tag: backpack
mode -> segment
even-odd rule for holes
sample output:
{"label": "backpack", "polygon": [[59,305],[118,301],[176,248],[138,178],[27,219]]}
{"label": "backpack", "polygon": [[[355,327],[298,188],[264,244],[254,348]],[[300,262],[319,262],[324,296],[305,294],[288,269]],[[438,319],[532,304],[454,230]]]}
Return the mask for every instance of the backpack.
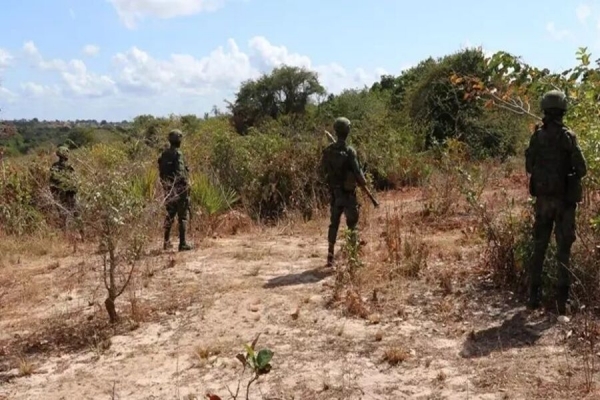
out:
{"label": "backpack", "polygon": [[177,169],[178,160],[178,156],[177,152],[170,148],[164,150],[158,160],[159,172],[160,177],[161,181],[168,181],[172,182],[175,178],[176,173]]}
{"label": "backpack", "polygon": [[563,198],[577,202],[577,190],[573,185],[577,183],[573,179],[573,168],[570,157],[573,144],[571,136],[567,129],[561,126],[559,133],[538,126],[531,139],[530,145],[526,152],[526,163],[527,171],[531,173],[529,188],[530,194],[535,197],[543,196]]}
{"label": "backpack", "polygon": [[323,167],[329,186],[333,189],[343,189],[347,191],[351,191],[355,189],[356,185],[356,180],[352,168],[352,161],[356,156],[352,148],[343,143],[337,142],[328,146],[323,152]]}

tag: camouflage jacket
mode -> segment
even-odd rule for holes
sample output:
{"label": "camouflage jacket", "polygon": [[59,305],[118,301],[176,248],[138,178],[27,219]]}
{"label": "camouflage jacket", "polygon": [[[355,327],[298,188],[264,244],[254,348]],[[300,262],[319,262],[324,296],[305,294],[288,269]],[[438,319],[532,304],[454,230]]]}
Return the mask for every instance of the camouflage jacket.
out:
{"label": "camouflage jacket", "polygon": [[58,191],[68,193],[76,193],[76,186],[74,176],[74,168],[65,161],[59,160],[52,164],[50,171],[50,188],[54,191]]}
{"label": "camouflage jacket", "polygon": [[189,170],[185,162],[182,152],[177,147],[169,147],[163,151],[158,159],[159,174],[162,186],[167,193],[174,189],[176,195],[184,193],[189,189],[189,177],[188,179]]}
{"label": "camouflage jacket", "polygon": [[323,150],[322,155],[320,168],[321,174],[325,176],[326,181],[331,190],[341,189],[349,192],[355,190],[357,184],[363,186],[366,184],[364,175],[359,163],[356,151],[344,141],[338,141],[329,145]]}
{"label": "camouflage jacket", "polygon": [[534,196],[565,197],[573,188],[568,185],[580,185],[580,181],[587,173],[586,161],[578,144],[575,134],[562,125],[552,124],[546,126],[537,126],[535,131],[531,137],[529,145],[525,152],[526,164],[526,173],[531,174],[530,183],[530,194]]}

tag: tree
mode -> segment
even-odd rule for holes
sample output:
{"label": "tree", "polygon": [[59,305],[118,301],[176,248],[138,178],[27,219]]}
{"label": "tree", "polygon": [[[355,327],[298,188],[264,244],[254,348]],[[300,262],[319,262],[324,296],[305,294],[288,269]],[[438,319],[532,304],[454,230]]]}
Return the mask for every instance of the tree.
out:
{"label": "tree", "polygon": [[486,62],[482,49],[467,49],[440,59],[428,67],[420,79],[405,92],[405,107],[412,121],[425,128],[425,144],[427,148],[437,144],[445,143],[447,139],[453,138],[468,144],[475,156],[506,156],[514,153],[517,136],[526,129],[526,121],[497,110],[492,112],[487,110],[482,101],[474,101],[466,89],[456,83],[465,77],[476,77],[482,81],[487,81],[491,75],[491,71]]}
{"label": "tree", "polygon": [[232,114],[231,120],[239,134],[245,134],[251,126],[255,126],[267,119],[276,119],[283,115],[303,115],[312,97],[316,95],[325,95],[325,90],[318,80],[317,74],[304,68],[284,66],[275,69],[269,74],[264,74],[256,80],[245,81],[236,95],[235,103],[228,103],[228,107]]}
{"label": "tree", "polygon": [[105,306],[111,323],[117,323],[119,319],[115,301],[125,290],[130,282],[144,246],[147,242],[149,235],[147,227],[150,221],[157,216],[156,211],[163,205],[154,201],[153,191],[156,179],[154,171],[144,171],[142,164],[129,162],[126,153],[107,145],[101,144],[89,149],[84,149],[73,158],[85,175],[85,179],[81,179],[79,195],[86,233],[99,238],[103,268],[102,279],[107,291]]}
{"label": "tree", "polygon": [[389,104],[392,111],[400,111],[404,106],[407,91],[421,79],[426,73],[437,65],[436,61],[430,57],[427,60],[421,61],[418,65],[403,71],[399,76],[395,77],[391,75],[383,75],[379,82],[374,83],[371,88],[371,92],[381,92],[389,94]]}
{"label": "tree", "polygon": [[78,148],[88,146],[94,143],[95,139],[93,129],[89,128],[77,127],[71,130],[68,135],[67,139],[71,148]]}

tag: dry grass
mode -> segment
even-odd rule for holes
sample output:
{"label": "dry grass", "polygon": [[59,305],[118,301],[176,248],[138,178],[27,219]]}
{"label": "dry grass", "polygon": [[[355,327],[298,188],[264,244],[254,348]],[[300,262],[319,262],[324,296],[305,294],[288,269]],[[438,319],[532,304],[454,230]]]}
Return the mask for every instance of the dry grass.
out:
{"label": "dry grass", "polygon": [[218,343],[211,343],[207,344],[200,344],[195,346],[191,354],[198,364],[198,366],[204,365],[208,361],[210,357],[219,356],[222,352],[222,344]]}
{"label": "dry grass", "polygon": [[19,376],[23,377],[25,376],[29,376],[35,373],[36,368],[34,364],[28,361],[23,358],[20,358],[19,361],[18,366]]}
{"label": "dry grass", "polygon": [[72,253],[72,247],[60,236],[47,235],[41,236],[27,236],[19,238],[12,236],[0,235],[0,267],[4,267],[21,263],[27,260],[43,258],[43,257],[62,258],[67,256]]}
{"label": "dry grass", "polygon": [[[313,319],[316,329],[308,329],[310,338],[300,338],[315,345],[321,355],[324,345],[334,353],[358,350],[394,367],[406,363],[418,354],[407,349],[408,338],[415,341],[414,348],[426,353],[418,364],[429,367],[432,356],[436,358],[435,369],[426,374],[425,383],[453,391],[455,378],[466,364],[455,358],[455,349],[441,350],[423,344],[432,339],[444,344],[454,340],[461,345],[460,329],[480,331],[502,324],[502,320],[490,318],[485,309],[492,301],[477,290],[482,275],[473,269],[481,248],[474,240],[472,216],[455,216],[452,224],[441,228],[437,221],[422,217],[411,198],[412,208],[402,206],[388,212],[369,210],[362,214],[372,222],[361,226],[361,238],[370,238],[361,255],[362,264],[353,280],[345,281],[336,303],[346,316],[363,318],[367,321],[330,320],[324,338],[318,336],[317,316]],[[184,320],[204,321],[203,302],[215,295],[232,291],[239,292],[242,298],[252,290],[259,292],[256,279],[237,279],[215,288],[213,277],[218,273],[190,264],[196,255],[171,255],[144,258],[144,266],[138,270],[130,288],[120,303],[121,313],[127,317],[124,325],[114,330],[106,325],[102,309],[83,314],[80,308],[67,315],[26,328],[40,333],[0,344],[0,348],[29,349],[38,354],[91,349],[99,355],[109,348],[111,335],[126,332],[148,321],[162,321],[165,312]],[[271,230],[262,247],[248,246],[231,249],[236,240],[228,241],[207,257],[216,257],[207,264],[236,261],[269,260],[260,266],[246,265],[246,276],[269,276],[274,272],[270,261],[293,263],[297,254],[304,253],[303,262],[311,263],[310,252],[323,257],[322,246],[313,251],[314,244],[324,240],[326,220],[305,222],[296,219]],[[40,285],[39,280],[49,277],[25,274],[16,278],[0,274],[0,304],[4,291],[11,297],[18,291],[21,301],[48,298],[67,288],[91,291],[98,283],[89,263],[70,265],[66,260],[45,260],[35,272],[43,271],[57,281],[52,287]],[[316,292],[302,292],[304,284],[276,289],[299,296],[275,306],[267,297],[259,308],[261,315],[253,314],[243,324],[244,329],[261,329],[258,318],[282,332],[291,327],[300,331],[313,321],[311,296]],[[498,380],[486,383],[484,374],[491,373],[488,364],[515,364],[504,350],[476,360],[475,396],[497,389]],[[592,393],[595,365],[590,343],[592,328],[585,334],[573,334],[579,342],[574,358],[586,353],[591,357],[575,359],[586,360],[578,372]],[[186,348],[194,365],[205,365],[226,350],[208,336],[200,344]],[[516,393],[526,387],[530,378],[513,374],[496,378]],[[523,348],[524,359],[519,367],[526,368],[539,361],[531,356],[531,351],[546,352],[542,344],[531,350]],[[283,233],[301,235],[306,241],[298,245],[296,241],[278,237],[278,247],[273,250],[269,247],[276,236]],[[302,363],[292,364],[287,354],[277,352],[286,368],[305,367]],[[332,398],[335,390],[329,384],[321,398]],[[417,334],[399,332],[408,327],[424,328]],[[317,283],[308,290],[328,291],[327,286]],[[47,339],[48,347],[30,347]],[[199,340],[193,332],[188,338],[192,344]],[[232,278],[219,266],[221,278]],[[291,343],[288,337],[280,340],[279,345]],[[277,378],[299,371],[295,368],[292,372],[284,371]],[[467,236],[470,241],[468,249],[462,240]],[[221,300],[221,306],[235,307]],[[464,321],[472,324],[465,328],[460,323]],[[271,334],[271,339],[277,343],[277,335]],[[70,348],[67,340],[76,340]],[[428,327],[418,326],[426,321]],[[77,269],[91,273],[79,273]]]}
{"label": "dry grass", "polygon": [[410,352],[403,347],[398,345],[396,346],[390,347],[384,350],[383,357],[383,361],[393,366],[395,366],[405,362],[411,357]]}

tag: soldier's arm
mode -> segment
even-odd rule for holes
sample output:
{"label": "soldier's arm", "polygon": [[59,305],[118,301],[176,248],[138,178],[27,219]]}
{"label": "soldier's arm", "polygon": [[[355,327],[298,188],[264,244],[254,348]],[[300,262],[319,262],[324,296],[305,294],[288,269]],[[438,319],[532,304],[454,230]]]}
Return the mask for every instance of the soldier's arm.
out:
{"label": "soldier's arm", "polygon": [[573,146],[571,153],[571,163],[578,177],[581,178],[585,177],[587,174],[587,167],[585,158],[575,135],[571,134]]}
{"label": "soldier's arm", "polygon": [[357,181],[358,185],[362,187],[366,187],[366,180],[363,172],[360,166],[360,165],[356,151],[352,148],[350,148],[350,154],[352,155],[351,160],[351,166]]}
{"label": "soldier's arm", "polygon": [[535,163],[534,142],[536,134],[534,131],[530,139],[529,145],[525,151],[525,162],[526,172],[531,175],[533,171],[533,167]]}
{"label": "soldier's arm", "polygon": [[187,168],[182,154],[181,151],[177,151],[176,155],[177,159],[177,170],[176,172],[177,180],[182,183],[186,185],[188,184],[187,173],[188,169]]}

